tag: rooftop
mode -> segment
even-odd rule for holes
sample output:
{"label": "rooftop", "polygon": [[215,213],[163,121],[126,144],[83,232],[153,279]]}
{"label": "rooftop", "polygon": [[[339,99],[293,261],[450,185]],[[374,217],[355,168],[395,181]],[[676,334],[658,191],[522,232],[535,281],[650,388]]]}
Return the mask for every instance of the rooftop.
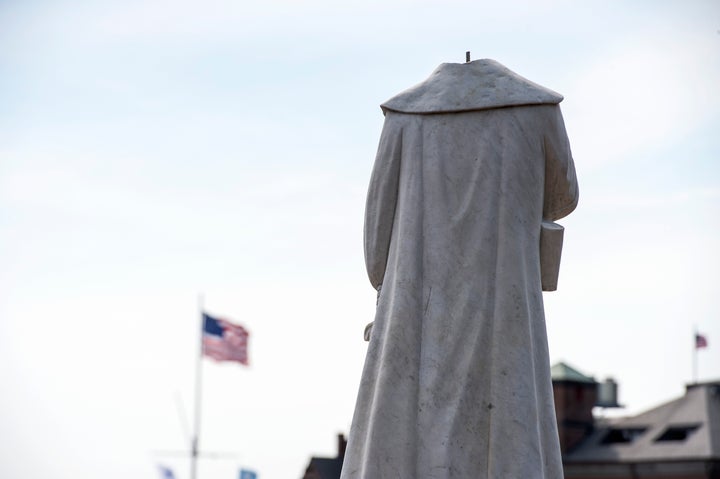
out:
{"label": "rooftop", "polygon": [[583,374],[574,368],[563,362],[559,362],[551,367],[551,377],[553,381],[566,381],[584,383],[593,384],[597,383],[594,378]]}
{"label": "rooftop", "polygon": [[720,381],[688,385],[684,396],[666,403],[635,416],[598,421],[592,434],[566,455],[565,459],[566,463],[602,463],[692,460],[720,459]]}

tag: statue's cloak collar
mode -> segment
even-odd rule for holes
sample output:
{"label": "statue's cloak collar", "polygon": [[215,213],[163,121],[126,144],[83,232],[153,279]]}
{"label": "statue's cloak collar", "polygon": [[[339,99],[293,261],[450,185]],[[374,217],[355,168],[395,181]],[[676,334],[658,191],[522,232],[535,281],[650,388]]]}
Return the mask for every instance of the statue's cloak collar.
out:
{"label": "statue's cloak collar", "polygon": [[556,104],[563,100],[562,95],[528,80],[495,61],[490,59],[482,59],[466,63],[443,63],[424,81],[393,97],[381,105],[383,112],[392,111],[405,113],[424,114],[462,112],[523,105]]}

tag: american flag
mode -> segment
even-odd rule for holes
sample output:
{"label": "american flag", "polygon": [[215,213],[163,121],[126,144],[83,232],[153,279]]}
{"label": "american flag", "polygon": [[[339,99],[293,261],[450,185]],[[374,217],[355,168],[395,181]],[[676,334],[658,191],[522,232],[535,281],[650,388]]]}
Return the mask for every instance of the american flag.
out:
{"label": "american flag", "polygon": [[240,325],[233,324],[226,320],[212,317],[203,313],[203,332],[202,343],[203,355],[211,358],[217,361],[235,361],[248,366],[248,331]]}
{"label": "american flag", "polygon": [[695,345],[696,349],[704,348],[708,347],[708,344],[707,339],[704,335],[696,333],[695,336]]}

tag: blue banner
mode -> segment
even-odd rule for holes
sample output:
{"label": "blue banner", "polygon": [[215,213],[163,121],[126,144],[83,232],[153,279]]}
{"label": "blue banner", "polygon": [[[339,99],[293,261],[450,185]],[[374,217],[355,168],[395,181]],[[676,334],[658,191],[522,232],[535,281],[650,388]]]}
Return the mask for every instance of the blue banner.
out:
{"label": "blue banner", "polygon": [[239,475],[239,479],[257,479],[257,475],[254,471],[243,469],[241,469]]}

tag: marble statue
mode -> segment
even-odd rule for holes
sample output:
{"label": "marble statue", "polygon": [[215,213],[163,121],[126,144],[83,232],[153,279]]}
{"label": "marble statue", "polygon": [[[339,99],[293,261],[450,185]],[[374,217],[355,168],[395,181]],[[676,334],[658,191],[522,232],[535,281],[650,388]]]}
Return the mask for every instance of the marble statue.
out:
{"label": "marble statue", "polygon": [[544,229],[552,236],[562,228],[551,222],[572,213],[578,202],[576,175],[559,104],[563,96],[521,77],[493,60],[479,60],[463,64],[442,64],[424,81],[382,104],[385,120],[367,197],[364,238],[366,262],[371,284],[380,292],[342,472],[341,479],[496,479],[563,478],[553,399],[543,305],[540,238]]}

